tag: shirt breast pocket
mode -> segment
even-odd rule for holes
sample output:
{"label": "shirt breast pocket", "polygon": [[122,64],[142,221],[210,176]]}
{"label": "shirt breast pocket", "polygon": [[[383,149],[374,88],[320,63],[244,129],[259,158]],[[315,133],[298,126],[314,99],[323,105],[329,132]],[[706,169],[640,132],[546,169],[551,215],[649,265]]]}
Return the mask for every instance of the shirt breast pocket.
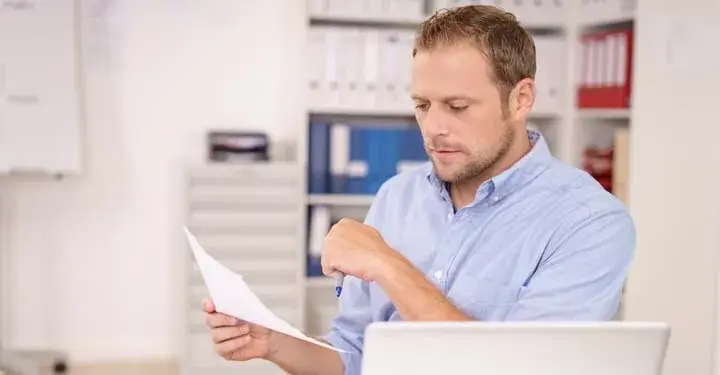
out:
{"label": "shirt breast pocket", "polygon": [[520,292],[520,288],[516,288],[493,280],[468,277],[455,283],[451,289],[449,296],[454,305],[466,314],[476,319],[483,321],[503,321],[518,301]]}

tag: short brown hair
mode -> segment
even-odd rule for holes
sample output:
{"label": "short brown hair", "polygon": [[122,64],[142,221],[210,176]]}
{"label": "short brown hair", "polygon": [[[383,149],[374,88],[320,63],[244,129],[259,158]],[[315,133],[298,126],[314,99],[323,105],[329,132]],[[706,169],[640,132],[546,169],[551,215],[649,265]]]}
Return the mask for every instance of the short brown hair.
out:
{"label": "short brown hair", "polygon": [[420,50],[430,50],[437,46],[448,45],[464,42],[470,42],[477,46],[487,60],[491,70],[491,76],[498,86],[503,97],[503,101],[506,101],[510,92],[520,80],[527,78],[534,78],[536,71],[536,54],[534,40],[530,35],[520,24],[513,14],[493,6],[487,5],[470,5],[449,9],[441,9],[420,25],[416,36],[413,57]]}

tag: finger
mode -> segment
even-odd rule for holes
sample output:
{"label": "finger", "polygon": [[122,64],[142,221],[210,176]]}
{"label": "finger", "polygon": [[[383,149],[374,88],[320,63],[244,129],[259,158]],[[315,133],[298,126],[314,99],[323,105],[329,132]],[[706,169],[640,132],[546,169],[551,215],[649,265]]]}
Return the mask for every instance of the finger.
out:
{"label": "finger", "polygon": [[202,306],[204,311],[208,313],[212,313],[215,312],[215,308],[214,304],[212,300],[208,298],[206,298],[202,300]]}
{"label": "finger", "polygon": [[206,313],[206,325],[211,328],[215,328],[229,326],[234,326],[239,325],[240,321],[233,317],[225,314],[219,313]]}
{"label": "finger", "polygon": [[228,340],[233,339],[240,337],[249,333],[249,324],[242,324],[237,326],[232,326],[220,327],[212,329],[211,334],[212,339],[214,343],[221,343]]}
{"label": "finger", "polygon": [[331,257],[326,254],[328,253],[326,253],[322,255],[321,260],[321,265],[322,271],[325,276],[331,276],[337,271],[331,262]]}
{"label": "finger", "polygon": [[330,277],[335,275],[336,273],[336,272],[335,268],[328,266],[323,265],[322,267],[322,271],[324,275]]}
{"label": "finger", "polygon": [[230,356],[233,353],[241,349],[245,346],[249,344],[252,339],[250,335],[244,335],[239,337],[222,342],[215,345],[215,349],[218,354],[224,357]]}
{"label": "finger", "polygon": [[322,271],[325,276],[332,277],[345,274],[341,270],[341,269],[334,265],[324,263],[320,266],[322,267]]}

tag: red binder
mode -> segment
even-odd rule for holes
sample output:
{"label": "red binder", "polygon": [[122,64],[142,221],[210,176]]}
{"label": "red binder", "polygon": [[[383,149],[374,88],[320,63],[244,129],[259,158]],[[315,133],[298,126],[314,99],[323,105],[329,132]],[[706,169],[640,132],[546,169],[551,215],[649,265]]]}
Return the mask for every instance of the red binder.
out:
{"label": "red binder", "polygon": [[577,92],[577,106],[580,108],[587,108],[590,106],[589,102],[588,93],[589,89],[588,85],[590,53],[590,38],[586,35],[580,36],[580,43],[579,66]]}
{"label": "red binder", "polygon": [[633,53],[633,34],[632,30],[623,30],[612,33],[610,36],[615,41],[614,60],[613,70],[614,70],[613,84],[607,95],[606,103],[606,107],[613,108],[630,108],[632,75]]}
{"label": "red binder", "polygon": [[580,42],[581,49],[580,62],[580,67],[577,97],[577,104],[579,108],[628,108],[630,104],[631,91],[632,57],[633,48],[632,43],[632,30],[618,30],[613,31],[582,35]]}

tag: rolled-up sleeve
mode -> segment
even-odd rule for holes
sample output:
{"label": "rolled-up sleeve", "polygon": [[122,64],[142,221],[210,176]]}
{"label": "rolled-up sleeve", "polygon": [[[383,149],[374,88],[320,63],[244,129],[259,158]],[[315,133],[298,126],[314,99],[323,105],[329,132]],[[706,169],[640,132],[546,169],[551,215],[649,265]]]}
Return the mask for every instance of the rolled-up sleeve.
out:
{"label": "rolled-up sleeve", "polygon": [[558,232],[546,250],[546,255],[541,261],[536,271],[527,284],[521,291],[519,301],[509,313],[507,320],[555,320],[578,321],[610,320],[616,314],[620,301],[623,287],[634,252],[636,241],[635,227],[631,217],[624,209],[617,208],[600,212],[592,212],[587,209],[581,209],[569,217],[562,230]]}

